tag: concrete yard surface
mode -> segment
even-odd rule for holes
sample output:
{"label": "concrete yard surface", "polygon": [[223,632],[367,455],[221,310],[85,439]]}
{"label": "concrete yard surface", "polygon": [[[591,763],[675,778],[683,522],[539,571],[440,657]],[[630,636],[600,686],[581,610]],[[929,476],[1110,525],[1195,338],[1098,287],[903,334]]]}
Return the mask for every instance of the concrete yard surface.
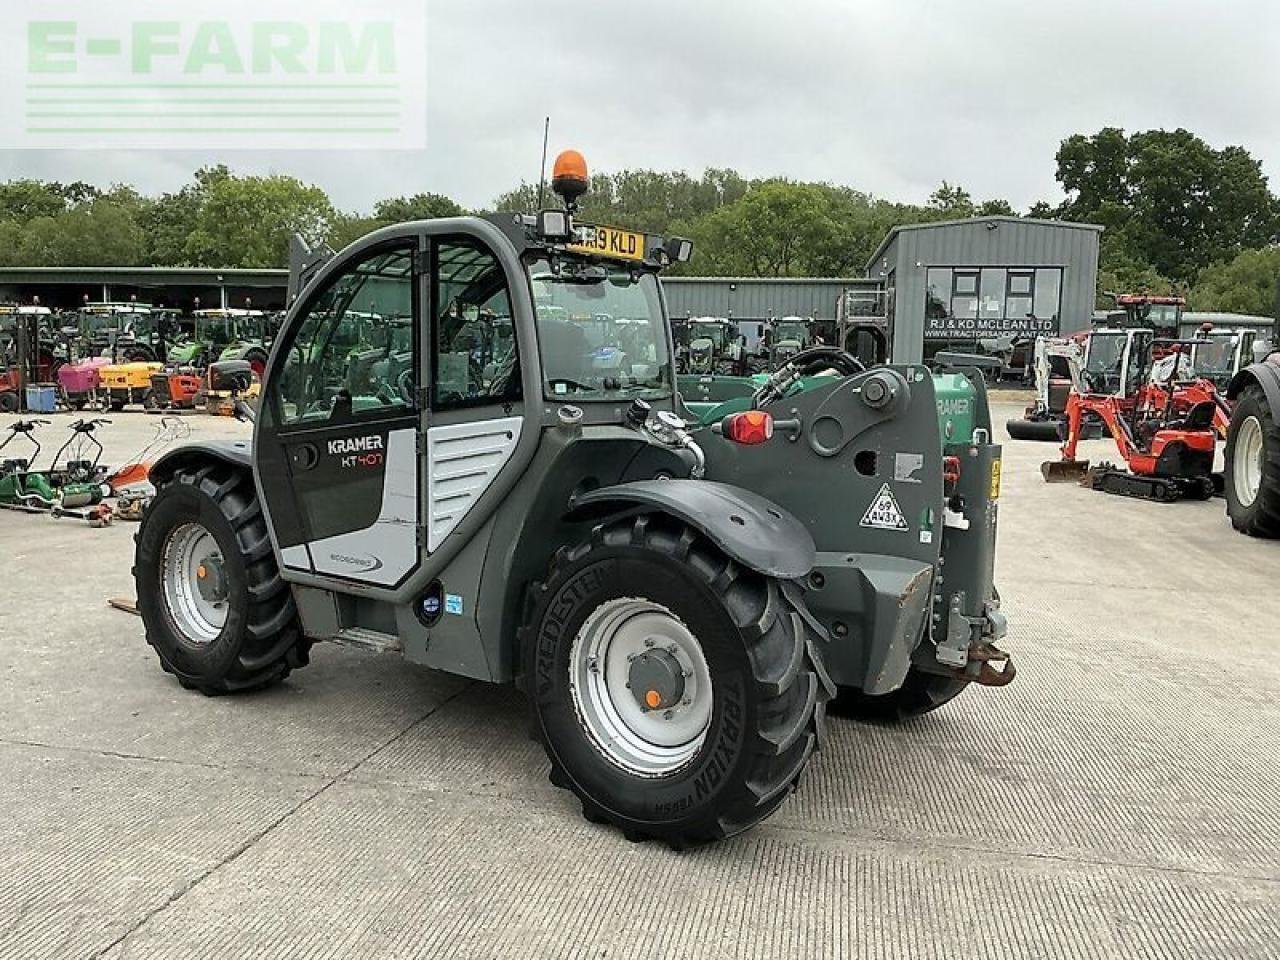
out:
{"label": "concrete yard surface", "polygon": [[[528,739],[521,696],[336,645],[317,646],[312,665],[265,694],[212,699],[185,691],[159,669],[137,618],[107,608],[107,597],[131,597],[132,526],[93,530],[77,522],[0,511],[0,960],[35,958],[628,958],[1272,958],[1280,954],[1280,546],[1233,533],[1221,501],[1156,505],[1043,482],[1037,469],[1055,445],[1006,442],[998,568],[1019,678],[1005,690],[971,689],[944,710],[896,728],[835,719],[798,792],[762,827],[724,844],[680,854],[584,821],[572,796],[549,785],[542,751]],[[147,441],[155,423],[143,414],[120,414],[102,433],[110,461],[121,462]],[[244,424],[195,416],[186,420],[198,436],[247,436]],[[57,417],[43,439],[49,453],[71,418]],[[1093,441],[1085,454],[1116,459],[1107,442]],[[1001,424],[1021,408],[1004,401],[995,410]]]}

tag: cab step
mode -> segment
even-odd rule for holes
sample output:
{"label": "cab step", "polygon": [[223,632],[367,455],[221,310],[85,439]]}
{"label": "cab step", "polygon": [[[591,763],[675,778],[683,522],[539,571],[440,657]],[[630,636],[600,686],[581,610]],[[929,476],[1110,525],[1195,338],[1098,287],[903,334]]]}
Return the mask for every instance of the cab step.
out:
{"label": "cab step", "polygon": [[364,628],[352,627],[343,629],[336,637],[331,638],[331,642],[364,650],[377,653],[403,653],[403,643],[399,637]]}

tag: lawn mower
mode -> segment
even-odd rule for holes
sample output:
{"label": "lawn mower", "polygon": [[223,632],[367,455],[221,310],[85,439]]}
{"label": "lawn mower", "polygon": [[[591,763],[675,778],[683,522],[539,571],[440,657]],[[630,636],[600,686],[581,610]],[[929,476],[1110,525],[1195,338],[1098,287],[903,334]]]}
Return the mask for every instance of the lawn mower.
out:
{"label": "lawn mower", "polygon": [[[564,208],[409,223],[377,230],[323,263],[297,255],[291,289],[300,291],[271,352],[251,444],[207,441],[175,448],[153,464],[156,495],[136,538],[135,585],[147,642],[180,685],[212,696],[262,689],[306,665],[311,644],[324,640],[401,653],[410,661],[483,681],[516,684],[528,696],[531,730],[548,754],[551,781],[576,795],[587,818],[680,848],[741,833],[774,812],[796,787],[823,732],[827,702],[837,696],[857,715],[899,719],[926,713],[981,685],[1003,685],[1015,676],[1008,655],[995,646],[1007,629],[993,581],[1001,458],[979,373],[935,374],[919,363],[871,368],[838,349],[792,360],[720,416],[695,416],[676,391],[673,338],[658,280],[663,269],[691,258],[692,242],[577,221],[577,201],[590,182],[580,153],[560,156],[551,180]],[[369,315],[410,319],[409,363],[351,364],[350,341]],[[512,336],[487,364],[477,363],[468,324],[484,313],[510,318]],[[573,318],[605,314],[611,361]],[[217,364],[214,375],[238,393],[254,381],[248,365]]]}
{"label": "lawn mower", "polygon": [[[1216,493],[1213,470],[1217,439],[1214,421],[1217,410],[1212,382],[1183,379],[1195,341],[1156,339],[1148,329],[1129,329],[1110,335],[1095,333],[1090,338],[1091,361],[1082,373],[1083,391],[1073,389],[1067,403],[1067,435],[1060,460],[1042,463],[1042,473],[1048,483],[1076,481],[1103,492],[1164,502],[1186,498],[1207,499]],[[1127,471],[1107,462],[1093,466],[1076,456],[1085,416],[1094,415],[1105,424],[1127,466]],[[1153,357],[1158,353],[1165,356],[1161,379],[1152,382]],[[1099,361],[1101,344],[1108,344],[1107,357],[1116,356],[1116,362],[1108,368]]]}
{"label": "lawn mower", "polygon": [[109,491],[105,486],[106,471],[101,465],[103,448],[94,435],[97,428],[110,422],[105,420],[80,420],[71,426],[71,435],[54,456],[49,470],[33,470],[42,448],[34,434],[39,426],[50,425],[48,420],[19,420],[9,426],[10,434],[0,446],[2,452],[19,436],[25,437],[33,449],[27,458],[0,460],[0,508],[78,518],[93,522],[103,519],[103,500]]}

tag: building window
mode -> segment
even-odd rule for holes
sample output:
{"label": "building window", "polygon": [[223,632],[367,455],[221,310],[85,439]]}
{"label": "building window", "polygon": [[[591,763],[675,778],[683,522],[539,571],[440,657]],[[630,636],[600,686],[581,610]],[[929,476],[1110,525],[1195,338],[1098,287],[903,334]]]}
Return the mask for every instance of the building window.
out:
{"label": "building window", "polygon": [[1000,269],[982,269],[981,274],[981,293],[979,311],[979,319],[984,322],[997,322],[1005,316],[1005,271]]}
{"label": "building window", "polygon": [[927,271],[926,315],[926,321],[941,320],[950,315],[949,305],[951,294],[951,272],[947,269],[932,268]]}
{"label": "building window", "polygon": [[978,271],[965,271],[955,270],[953,283],[950,312],[953,317],[964,320],[976,320],[978,315],[978,291],[979,275]]}
{"label": "building window", "polygon": [[1061,268],[1038,269],[1035,274],[1034,301],[1034,315],[1037,320],[1053,322],[1053,330],[1057,331],[1060,316],[1062,276]]}
{"label": "building window", "polygon": [[1032,311],[1034,299],[1034,292],[1035,274],[1030,271],[1020,271],[1008,270],[1008,279],[1007,318],[1013,320],[1034,319]]}
{"label": "building window", "polygon": [[1016,337],[1058,334],[1061,304],[1062,268],[994,267],[929,267],[926,276],[925,335],[929,339],[959,340],[1011,336]]}

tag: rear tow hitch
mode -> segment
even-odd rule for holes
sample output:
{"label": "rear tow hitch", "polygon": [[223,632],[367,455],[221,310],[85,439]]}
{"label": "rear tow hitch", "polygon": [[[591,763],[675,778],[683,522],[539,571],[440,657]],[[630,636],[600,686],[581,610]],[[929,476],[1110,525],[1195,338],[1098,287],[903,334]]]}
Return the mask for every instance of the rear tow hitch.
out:
{"label": "rear tow hitch", "polygon": [[963,592],[957,592],[951,599],[946,637],[935,648],[935,657],[940,664],[948,666],[959,679],[993,687],[1006,686],[1015,679],[1016,669],[1010,655],[995,646],[995,642],[1007,634],[1007,622],[998,605],[998,599],[986,606],[982,617],[967,617],[963,612],[966,597]]}
{"label": "rear tow hitch", "polygon": [[[955,671],[960,678],[985,686],[1002,687],[1012,682],[1016,675],[1016,667],[1010,655],[989,642],[980,641],[973,644],[968,651],[969,665]],[[997,670],[996,663],[1004,664]]]}

